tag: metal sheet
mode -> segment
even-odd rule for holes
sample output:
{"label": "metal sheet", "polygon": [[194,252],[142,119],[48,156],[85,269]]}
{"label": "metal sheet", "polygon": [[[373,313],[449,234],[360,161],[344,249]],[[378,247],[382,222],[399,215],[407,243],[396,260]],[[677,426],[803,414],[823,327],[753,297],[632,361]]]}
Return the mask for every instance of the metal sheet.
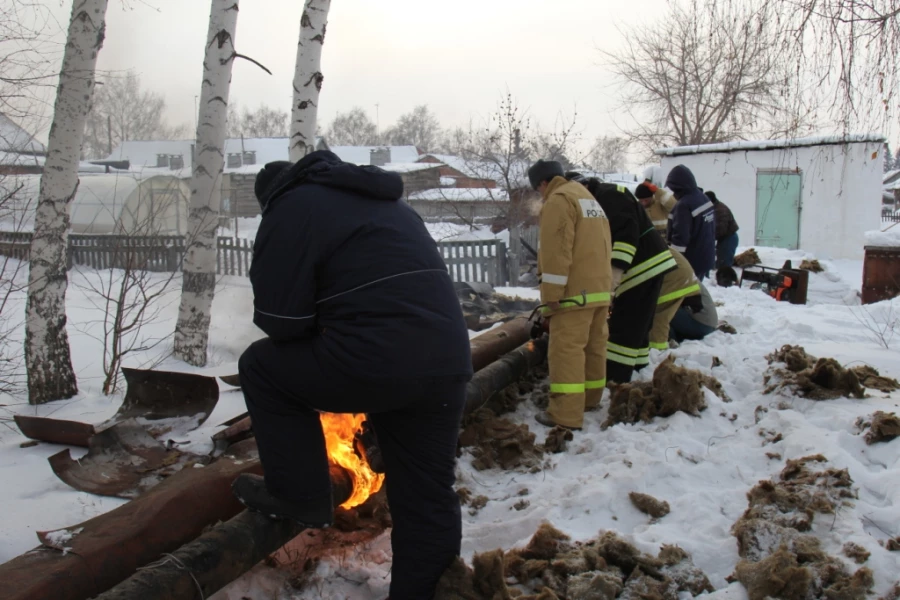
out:
{"label": "metal sheet", "polygon": [[15,415],[14,419],[21,432],[28,438],[57,444],[87,447],[88,441],[96,432],[94,425],[74,421],[19,415]]}

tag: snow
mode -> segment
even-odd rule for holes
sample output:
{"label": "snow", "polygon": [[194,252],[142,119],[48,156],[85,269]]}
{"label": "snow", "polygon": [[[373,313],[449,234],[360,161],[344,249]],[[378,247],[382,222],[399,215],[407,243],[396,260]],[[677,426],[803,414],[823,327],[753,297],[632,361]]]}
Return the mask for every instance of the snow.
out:
{"label": "snow", "polygon": [[865,237],[867,246],[887,247],[900,247],[900,228],[895,225],[889,226],[884,230],[866,231]]}
{"label": "snow", "polygon": [[386,148],[390,149],[390,159],[385,162],[406,163],[414,163],[418,161],[419,157],[419,152],[415,146],[330,146],[330,150],[338,156],[342,161],[360,165],[370,165],[370,151]]}
{"label": "snow", "polygon": [[11,152],[15,154],[46,154],[46,148],[43,144],[33,138],[34,137],[0,111],[0,151],[5,152]]}
{"label": "snow", "polygon": [[[900,336],[883,345],[877,332],[896,327],[900,299],[862,307],[854,299],[861,286],[861,261],[820,261],[826,272],[810,276],[809,306],[779,303],[756,289],[709,287],[721,317],[739,330],[736,336],[719,333],[665,352],[652,351],[651,368],[638,375],[645,380],[665,357],[673,353],[678,363],[716,376],[734,401],[728,404],[707,393],[708,408],[699,418],[680,413],[648,424],[618,425],[601,432],[606,410],[588,413],[585,425],[564,454],[548,455],[546,468],[538,472],[476,471],[466,450],[458,462],[458,484],[490,499],[475,515],[463,509],[463,556],[469,561],[474,553],[524,544],[544,519],[578,540],[591,539],[601,530],[615,530],[642,550],[655,554],[663,543],[683,546],[717,589],[710,599],[745,600],[743,586],[725,582],[738,560],[737,544],[729,529],[747,508],[746,493],[760,480],[777,477],[785,460],[822,452],[836,468],[848,468],[860,497],[831,516],[816,518],[813,533],[822,539],[825,549],[838,557],[842,544],[852,540],[873,554],[866,565],[875,572],[875,596],[884,594],[900,572],[900,554],[887,552],[877,542],[900,533],[896,516],[900,510],[900,439],[868,447],[853,426],[857,418],[880,410],[900,412],[900,391],[889,395],[873,391],[866,400],[811,401],[789,395],[764,395],[765,355],[785,344],[801,344],[812,355],[833,357],[844,365],[868,363],[889,377],[900,377]],[[0,488],[0,563],[38,545],[34,532],[69,527],[120,505],[123,501],[76,492],[55,478],[45,459],[60,449],[48,443],[20,449],[25,439],[5,418],[0,429],[0,479],[11,483]],[[290,588],[284,573],[262,565],[212,599],[263,598],[380,600],[386,596],[390,579],[390,540],[389,531],[361,545],[349,547],[321,560],[301,590]],[[100,422],[115,410],[121,398],[102,398],[100,348],[95,339],[97,312],[83,286],[90,273],[75,270],[68,298],[69,331],[81,392],[75,399],[38,407],[27,406],[21,396],[0,398],[0,417],[20,413]],[[224,277],[218,287],[213,310],[208,374],[232,373],[241,350],[260,335],[247,317],[252,298],[247,279]],[[223,394],[207,425],[173,439],[188,440],[190,451],[208,451],[216,424],[243,411],[242,395],[223,386]],[[669,502],[673,513],[655,522],[635,509],[627,497],[634,490]],[[177,287],[163,308],[161,318],[147,333],[169,336],[177,313]],[[538,408],[526,401],[508,418],[527,424],[542,442],[549,430],[533,421]],[[808,253],[756,248],[766,265],[779,267],[787,258],[796,261]],[[159,348],[152,354],[136,355],[126,366],[144,366],[170,348]],[[538,298],[537,291],[529,288],[498,288],[505,295]],[[443,233],[469,235],[468,228],[441,224]],[[783,440],[769,444],[759,430],[779,432]],[[192,370],[167,358],[159,368]],[[520,511],[512,507],[524,497],[530,504]],[[13,308],[21,311],[23,299],[17,295]],[[783,459],[770,459],[766,452],[782,454]],[[73,456],[80,457],[85,451],[73,448]],[[714,356],[723,366],[712,368]]]}
{"label": "snow", "polygon": [[755,150],[764,150],[778,148],[794,148],[798,147],[858,143],[881,143],[885,140],[884,135],[873,133],[865,134],[827,135],[788,139],[766,140],[750,140],[713,144],[695,145],[655,149],[654,154],[662,156],[672,156],[690,154]]}
{"label": "snow", "polygon": [[400,173],[407,173],[433,169],[438,169],[440,165],[426,163],[410,162],[390,162],[381,167],[383,170]]}
{"label": "snow", "polygon": [[430,189],[412,193],[409,196],[409,200],[441,201],[460,202],[468,201],[499,202],[508,202],[508,195],[505,190],[498,188],[443,188],[441,189]]}

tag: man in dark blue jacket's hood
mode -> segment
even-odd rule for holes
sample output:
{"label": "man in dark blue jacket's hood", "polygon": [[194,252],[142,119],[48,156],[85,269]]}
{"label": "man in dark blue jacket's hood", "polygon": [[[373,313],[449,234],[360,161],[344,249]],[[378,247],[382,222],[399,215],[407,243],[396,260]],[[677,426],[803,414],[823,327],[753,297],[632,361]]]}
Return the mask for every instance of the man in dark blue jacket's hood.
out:
{"label": "man in dark blue jacket's hood", "polygon": [[241,384],[252,420],[265,478],[243,474],[234,484],[234,494],[253,510],[313,527],[327,526],[333,519],[333,504],[346,501],[332,496],[329,466],[319,413],[365,413],[374,430],[385,462],[388,500],[393,520],[391,598],[431,598],[440,575],[460,551],[461,523],[459,500],[453,488],[458,431],[472,368],[467,328],[446,267],[420,216],[401,200],[404,189],[399,175],[375,167],[346,164],[330,151],[316,151],[296,163],[268,163],[257,178],[255,189],[263,213],[255,242],[250,274],[254,295],[254,322],[267,336],[249,347],[238,362]]}
{"label": "man in dark blue jacket's hood", "polygon": [[695,176],[686,165],[677,165],[668,174],[665,186],[672,191],[678,201],[669,215],[669,224],[667,230],[668,241],[671,247],[681,252],[692,266],[697,277],[702,281],[716,263],[714,206],[707,196],[699,189]]}

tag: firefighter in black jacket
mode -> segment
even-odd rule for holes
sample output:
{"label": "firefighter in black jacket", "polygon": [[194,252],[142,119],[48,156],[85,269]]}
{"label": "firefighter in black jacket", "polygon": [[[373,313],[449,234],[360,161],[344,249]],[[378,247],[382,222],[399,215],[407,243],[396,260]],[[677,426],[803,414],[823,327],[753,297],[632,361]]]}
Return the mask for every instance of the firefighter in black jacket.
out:
{"label": "firefighter in black jacket", "polygon": [[309,527],[325,527],[333,522],[333,502],[327,454],[319,412],[368,414],[385,462],[387,495],[393,521],[391,598],[430,599],[440,575],[460,551],[461,521],[459,500],[454,490],[456,448],[467,383],[472,374],[468,332],[447,269],[421,218],[402,199],[401,177],[374,167],[345,164],[331,152],[317,151],[294,163],[269,163],[257,178],[256,192],[262,207],[262,221],[255,240],[250,276],[254,294],[254,323],[269,336],[252,344],[239,359],[240,381],[251,416],[265,478],[246,474],[234,481],[233,492],[245,505],[268,516],[293,520]]}
{"label": "firefighter in black jacket", "polygon": [[639,370],[649,364],[649,335],[653,322],[664,275],[678,267],[666,243],[659,234],[642,206],[626,187],[603,182],[595,178],[586,179],[578,173],[569,172],[567,178],[578,181],[592,193],[606,214],[609,221],[613,244],[611,257],[615,298],[609,323],[609,340],[607,346],[607,380],[611,383],[626,383],[630,381],[634,370]]}

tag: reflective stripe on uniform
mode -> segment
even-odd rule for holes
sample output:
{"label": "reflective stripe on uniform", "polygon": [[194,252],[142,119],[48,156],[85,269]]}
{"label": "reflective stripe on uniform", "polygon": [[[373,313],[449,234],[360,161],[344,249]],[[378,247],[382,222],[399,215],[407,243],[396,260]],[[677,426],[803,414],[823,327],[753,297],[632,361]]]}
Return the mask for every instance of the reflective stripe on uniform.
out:
{"label": "reflective stripe on uniform", "polygon": [[613,251],[617,250],[628,254],[632,256],[636,253],[636,247],[630,244],[620,241],[616,241],[612,247]]}
{"label": "reflective stripe on uniform", "polygon": [[668,219],[664,219],[662,220],[653,220],[652,223],[655,227],[667,226],[668,222]]}
{"label": "reflective stripe on uniform", "polygon": [[604,379],[592,381],[587,381],[585,384],[585,390],[603,389],[606,385],[607,381],[604,377]]}
{"label": "reflective stripe on uniform", "polygon": [[546,273],[541,275],[541,282],[550,284],[559,285],[566,285],[568,282],[568,276],[561,275],[549,274]]}
{"label": "reflective stripe on uniform", "polygon": [[612,342],[607,342],[607,351],[613,351],[619,354],[632,357],[637,357],[640,351],[637,349],[627,347],[616,344]]}
{"label": "reflective stripe on uniform", "polygon": [[622,282],[616,292],[618,296],[658,275],[677,267],[675,260],[670,251],[667,250],[646,261],[628,271],[623,278]]}
{"label": "reflective stripe on uniform", "polygon": [[613,250],[611,254],[611,260],[618,260],[630,264],[633,260],[633,255],[628,254],[624,252],[617,250]]}
{"label": "reflective stripe on uniform", "polygon": [[709,209],[713,209],[713,205],[711,201],[710,201],[697,208],[692,211],[692,216],[695,217]]}
{"label": "reflective stripe on uniform", "polygon": [[[561,309],[576,307],[581,308],[581,307],[602,302],[609,302],[611,297],[609,292],[603,292],[599,293],[590,293],[583,296],[579,295],[559,300],[561,304]],[[541,309],[541,314],[548,314],[553,312],[549,307],[545,307]]]}
{"label": "reflective stripe on uniform", "polygon": [[585,391],[586,384],[582,383],[551,383],[550,388],[550,393],[569,394],[577,394],[584,393]]}
{"label": "reflective stripe on uniform", "polygon": [[694,292],[700,292],[699,282],[694,284],[659,297],[657,304],[661,304],[684,297],[693,293]]}
{"label": "reflective stripe on uniform", "polygon": [[686,251],[687,247],[686,247],[671,245],[670,247],[675,250],[679,251],[679,252],[683,253]]}
{"label": "reflective stripe on uniform", "polygon": [[628,366],[634,367],[637,363],[637,358],[624,355],[607,348],[607,360]]}
{"label": "reflective stripe on uniform", "polygon": [[650,342],[649,346],[652,349],[660,350],[664,350],[668,349],[668,343],[664,342]]}

